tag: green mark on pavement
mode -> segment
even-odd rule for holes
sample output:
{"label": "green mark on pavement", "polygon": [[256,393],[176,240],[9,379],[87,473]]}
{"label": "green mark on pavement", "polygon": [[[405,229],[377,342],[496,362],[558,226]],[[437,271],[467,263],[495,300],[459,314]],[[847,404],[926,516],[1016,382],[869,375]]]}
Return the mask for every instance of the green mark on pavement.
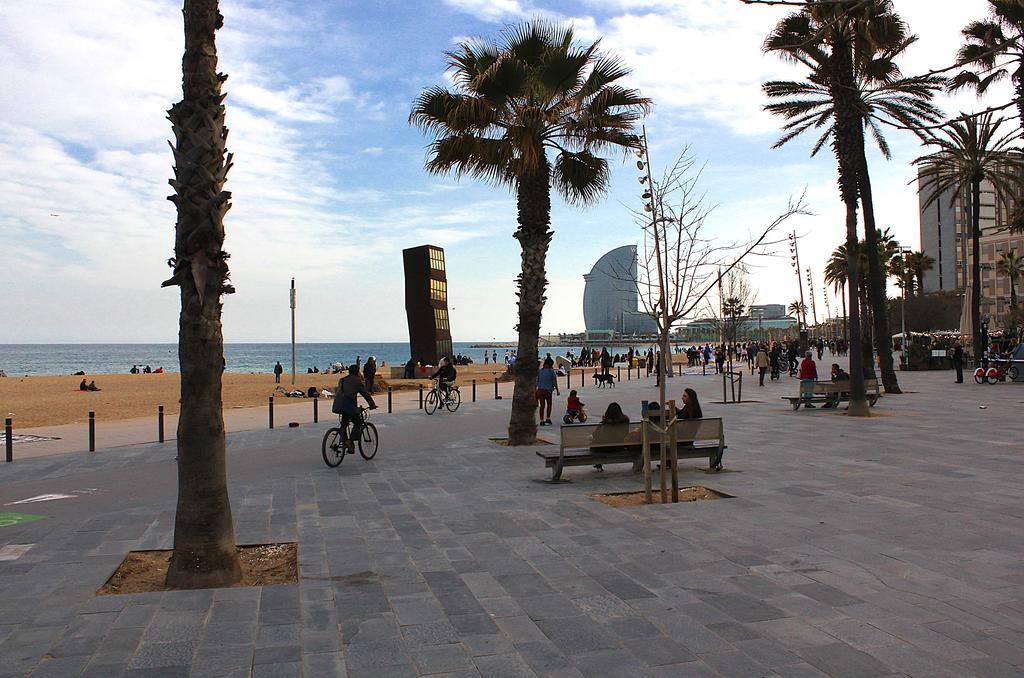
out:
{"label": "green mark on pavement", "polygon": [[31,522],[45,518],[45,516],[28,514],[12,513],[0,513],[0,527],[7,527],[17,525],[23,523]]}

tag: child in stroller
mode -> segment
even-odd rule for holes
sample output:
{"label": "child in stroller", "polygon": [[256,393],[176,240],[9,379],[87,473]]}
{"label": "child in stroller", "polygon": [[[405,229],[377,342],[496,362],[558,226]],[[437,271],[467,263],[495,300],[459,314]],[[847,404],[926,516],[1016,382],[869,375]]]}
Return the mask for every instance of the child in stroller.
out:
{"label": "child in stroller", "polygon": [[585,423],[587,419],[587,415],[585,411],[584,405],[579,399],[576,390],[571,390],[568,397],[567,404],[567,409],[563,419],[563,424],[572,424],[575,420],[581,423]]}

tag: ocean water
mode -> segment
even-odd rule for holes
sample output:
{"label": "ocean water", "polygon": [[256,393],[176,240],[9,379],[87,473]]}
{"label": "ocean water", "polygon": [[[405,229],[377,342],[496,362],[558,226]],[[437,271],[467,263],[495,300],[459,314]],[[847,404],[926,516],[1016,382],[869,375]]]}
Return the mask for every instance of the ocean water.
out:
{"label": "ocean water", "polygon": [[[35,375],[66,375],[81,371],[91,374],[128,373],[133,365],[160,367],[169,372],[179,372],[176,343],[163,344],[0,344],[0,368],[10,376]],[[337,361],[347,365],[360,358],[364,361],[371,355],[376,356],[378,364],[403,364],[409,359],[409,348],[406,342],[381,343],[300,343],[296,345],[296,370],[302,373],[315,366],[321,370]],[[286,343],[234,343],[225,345],[226,371],[240,373],[271,372],[276,361],[280,361],[288,373],[291,367],[291,345]],[[454,342],[454,352],[469,356],[475,363],[483,363],[484,348],[470,348],[473,342]],[[579,354],[579,347],[541,347],[541,354],[564,355],[568,349]],[[497,350],[499,362],[503,362],[506,348],[486,349],[487,353]],[[611,352],[626,353],[627,347],[608,347]]]}

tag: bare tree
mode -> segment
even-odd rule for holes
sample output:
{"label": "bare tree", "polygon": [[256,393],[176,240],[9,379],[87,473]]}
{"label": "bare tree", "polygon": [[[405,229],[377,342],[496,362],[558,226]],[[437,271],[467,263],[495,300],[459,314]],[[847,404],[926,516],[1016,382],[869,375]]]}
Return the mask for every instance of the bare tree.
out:
{"label": "bare tree", "polygon": [[[637,274],[631,281],[636,287],[641,307],[657,324],[661,359],[657,363],[660,403],[666,402],[666,380],[670,358],[670,334],[674,325],[695,311],[726,276],[731,276],[746,257],[768,254],[770,248],[779,243],[770,237],[776,229],[793,216],[809,214],[803,194],[796,200],[790,199],[784,211],[769,223],[752,229],[745,241],[721,243],[708,232],[705,222],[713,210],[699,186],[702,171],[687,147],[658,180],[652,174],[645,130],[637,166],[643,174],[638,178],[644,187],[643,198],[645,202],[643,210],[631,210],[642,231],[642,243],[638,250]],[[645,469],[645,481],[650,501],[650,468],[648,463]],[[667,436],[663,436],[661,449],[666,449]],[[670,424],[674,417],[669,415],[662,423]]]}
{"label": "bare tree", "polygon": [[727,273],[723,273],[719,280],[719,292],[717,300],[706,299],[704,315],[719,333],[722,343],[735,344],[744,334],[750,325],[750,306],[754,302],[756,294],[750,283],[749,276],[746,269],[742,264]]}

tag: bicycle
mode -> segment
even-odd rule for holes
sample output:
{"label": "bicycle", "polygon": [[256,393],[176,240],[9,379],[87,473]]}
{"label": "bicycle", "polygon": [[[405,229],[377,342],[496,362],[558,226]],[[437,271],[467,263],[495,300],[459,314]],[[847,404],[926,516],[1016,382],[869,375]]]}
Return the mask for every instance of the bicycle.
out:
{"label": "bicycle", "polygon": [[983,367],[978,367],[974,373],[974,378],[977,384],[981,384],[988,383],[993,385],[1000,381],[1004,381],[1008,378],[1013,381],[1016,381],[1019,375],[1018,368],[1008,361],[992,359],[987,370]]}
{"label": "bicycle", "polygon": [[[326,430],[322,444],[322,452],[323,458],[328,467],[334,468],[341,464],[347,453],[344,441],[349,439],[349,425],[341,425],[342,418],[339,414],[339,425]],[[376,426],[368,421],[368,408],[360,407],[359,411],[362,424],[362,431],[357,442],[360,455],[366,460],[372,460],[377,452],[379,440]]]}
{"label": "bicycle", "polygon": [[446,408],[449,412],[455,412],[461,403],[461,396],[458,386],[454,385],[450,385],[446,391],[440,388],[439,381],[435,379],[424,400],[424,410],[426,414],[431,415],[437,410],[442,407]]}

